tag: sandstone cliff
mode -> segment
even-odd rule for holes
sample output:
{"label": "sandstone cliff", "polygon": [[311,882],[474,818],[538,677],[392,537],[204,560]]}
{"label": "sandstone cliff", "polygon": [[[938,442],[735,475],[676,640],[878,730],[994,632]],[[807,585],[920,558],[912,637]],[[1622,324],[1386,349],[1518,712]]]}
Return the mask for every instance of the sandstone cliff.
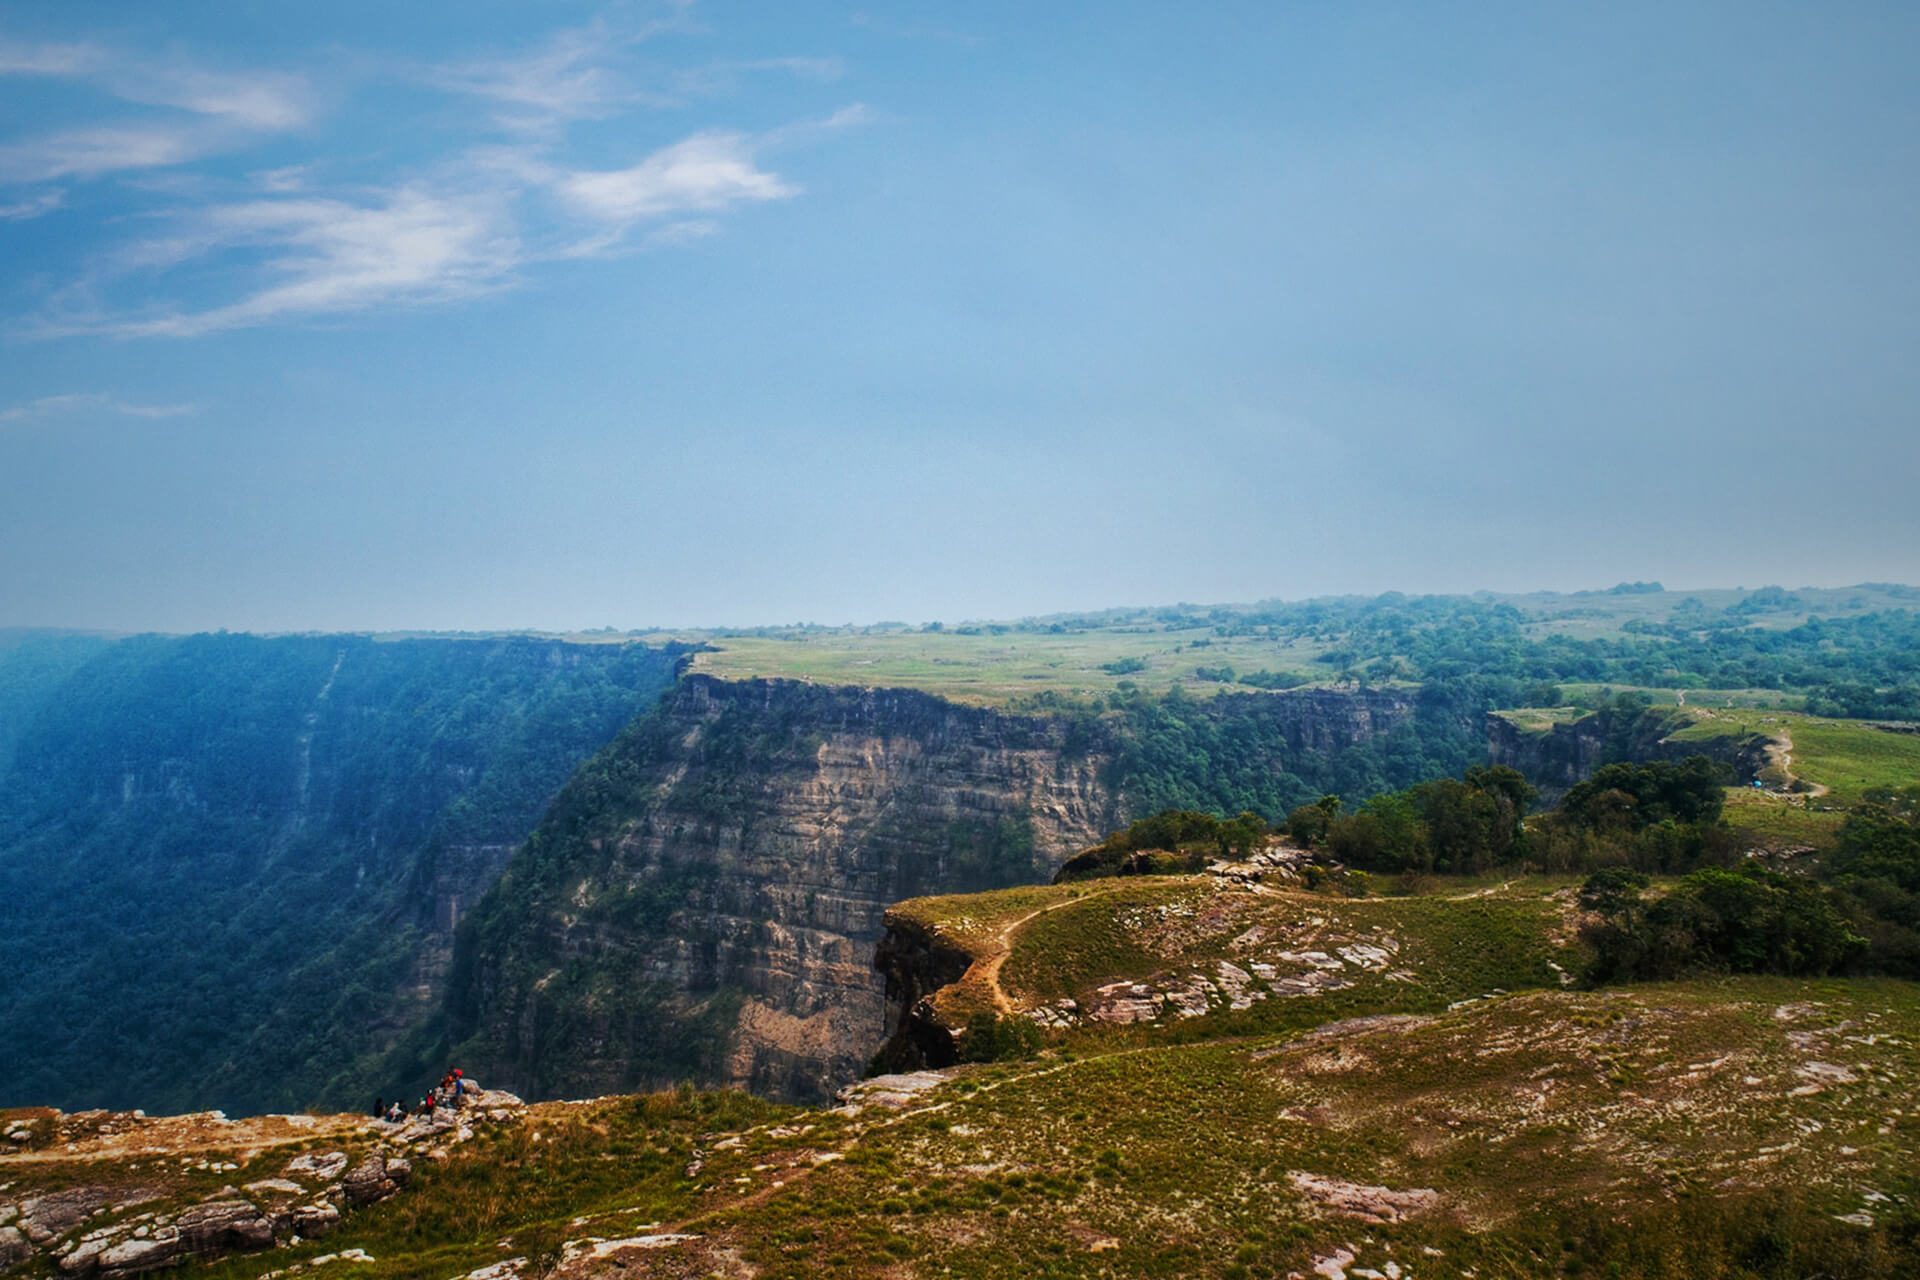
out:
{"label": "sandstone cliff", "polygon": [[1516,768],[1540,789],[1543,804],[1555,804],[1566,791],[1605,764],[1619,762],[1678,761],[1698,753],[1724,766],[1738,782],[1751,781],[1766,764],[1769,740],[1765,735],[1730,733],[1723,737],[1674,739],[1671,734],[1690,723],[1686,714],[1667,707],[1628,712],[1600,711],[1541,729],[1526,727],[1499,713],[1488,715],[1488,763]]}
{"label": "sandstone cliff", "polygon": [[692,1074],[787,1097],[821,1098],[859,1073],[885,1034],[883,986],[871,963],[886,906],[902,898],[1038,881],[1071,852],[1101,837],[1119,818],[1115,798],[1101,780],[1101,749],[1068,750],[1066,722],[956,705],[922,693],[690,676],[575,780],[463,933],[451,1009],[467,1060],[540,1096],[659,1083]]}
{"label": "sandstone cliff", "polygon": [[902,899],[1043,882],[1070,856],[1145,810],[1173,802],[1221,808],[1204,787],[1252,776],[1276,813],[1322,790],[1354,747],[1413,732],[1422,710],[1410,694],[1388,690],[1228,695],[1188,706],[1178,721],[1083,713],[1026,714],[958,705],[919,691],[841,687],[780,680],[727,681],[695,673],[577,774],[459,936],[450,984],[449,1023],[459,1059],[535,1098],[650,1087],[688,1078],[739,1085],[770,1096],[816,1101],[857,1076],[890,1032],[885,984],[872,965],[887,906]]}

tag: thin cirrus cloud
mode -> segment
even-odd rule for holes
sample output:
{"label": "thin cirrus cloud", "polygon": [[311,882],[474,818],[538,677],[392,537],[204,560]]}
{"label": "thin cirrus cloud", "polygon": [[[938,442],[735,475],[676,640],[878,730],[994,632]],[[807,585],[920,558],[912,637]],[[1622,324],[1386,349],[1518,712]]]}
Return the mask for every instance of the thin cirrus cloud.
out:
{"label": "thin cirrus cloud", "polygon": [[198,412],[198,406],[190,404],[162,405],[145,405],[128,402],[106,393],[69,393],[41,397],[26,404],[0,409],[0,424],[13,424],[89,411],[97,411],[122,416],[156,420],[185,416]]}
{"label": "thin cirrus cloud", "polygon": [[779,200],[799,193],[797,188],[755,165],[750,139],[738,133],[714,132],[699,134],[654,153],[636,165],[621,170],[569,173],[555,183],[559,195],[576,209],[607,223],[625,224],[652,217],[689,212],[714,212],[741,202]]}
{"label": "thin cirrus cloud", "polygon": [[423,304],[472,296],[502,286],[525,255],[499,195],[440,193],[408,186],[361,204],[326,198],[245,201],[202,210],[180,237],[152,242],[144,265],[157,269],[228,251],[257,250],[266,254],[259,271],[276,281],[229,304],[194,311],[156,310],[130,314],[86,313],[48,316],[38,325],[36,336],[191,337],[293,317],[344,313],[384,304]]}
{"label": "thin cirrus cloud", "polygon": [[[79,275],[49,289],[42,311],[11,326],[14,337],[184,338],[283,321],[450,302],[513,286],[530,264],[680,246],[713,234],[728,209],[793,198],[801,188],[762,164],[756,152],[864,119],[861,106],[758,134],[706,129],[652,151],[626,167],[590,168],[567,162],[566,126],[697,93],[721,93],[744,72],[774,71],[821,83],[844,73],[834,58],[771,58],[647,76],[619,61],[627,50],[676,23],[676,19],[618,33],[599,23],[551,35],[522,56],[472,60],[419,71],[418,82],[491,105],[441,157],[418,160],[413,170],[347,187],[326,181],[327,166],[296,163],[224,180],[190,168],[174,179],[136,180],[135,173],[191,164],[232,146],[235,137],[296,130],[315,122],[317,93],[305,78],[281,73],[213,73],[178,62],[145,63],[90,45],[0,46],[0,75],[58,76],[85,81],[124,101],[158,109],[153,118],[80,127],[0,146],[0,183],[78,182],[115,175],[169,203],[141,213],[141,233],[95,249]],[[60,206],[62,192],[44,191],[0,204],[0,220],[30,218]],[[492,143],[472,136],[474,127],[508,134]]]}
{"label": "thin cirrus cloud", "polygon": [[42,216],[61,207],[65,200],[65,191],[57,188],[41,192],[26,200],[9,203],[0,203],[0,221],[22,221]]}
{"label": "thin cirrus cloud", "polygon": [[427,80],[443,91],[480,98],[494,103],[496,123],[512,132],[545,132],[576,120],[601,119],[618,113],[638,100],[635,91],[606,64],[611,45],[630,44],[646,37],[642,34],[611,42],[601,28],[591,27],[558,33],[536,52],[522,57],[473,60],[431,69]]}
{"label": "thin cirrus cloud", "polygon": [[215,72],[173,59],[148,59],[90,44],[0,44],[0,76],[64,79],[83,83],[122,103],[174,112],[160,119],[106,121],[0,145],[0,182],[33,183],[66,178],[86,180],[123,172],[179,165],[251,142],[260,135],[301,128],[314,118],[317,96],[306,78],[282,72]]}
{"label": "thin cirrus cloud", "polygon": [[602,22],[558,33],[530,55],[455,62],[428,70],[426,80],[444,91],[474,97],[493,103],[494,122],[511,133],[537,135],[550,133],[573,121],[605,119],[635,106],[679,107],[696,98],[717,97],[737,90],[745,75],[779,71],[800,79],[824,83],[845,75],[844,61],[833,57],[795,56],[714,62],[678,69],[616,67],[629,50],[666,31],[685,29],[679,19],[670,19],[618,34]]}
{"label": "thin cirrus cloud", "polygon": [[30,141],[0,146],[0,182],[35,183],[64,178],[89,179],[112,173],[176,165],[203,156],[213,149],[212,140],[200,129],[159,126],[109,126],[65,131]]}
{"label": "thin cirrus cloud", "polygon": [[0,41],[0,75],[76,76],[98,70],[106,60],[104,51],[95,45],[84,43],[48,43],[28,44]]}
{"label": "thin cirrus cloud", "polygon": [[[634,247],[650,249],[686,244],[718,229],[711,216],[737,204],[789,198],[799,189],[754,161],[755,139],[738,133],[704,133],[658,150],[627,170],[570,172],[536,164],[513,152],[492,155],[473,165],[487,180],[465,186],[414,184],[353,199],[313,197],[245,200],[194,212],[174,232],[124,247],[117,268],[123,274],[170,271],[196,259],[240,251],[263,255],[255,270],[274,282],[226,305],[196,310],[163,309],[132,312],[70,309],[41,317],[27,336],[192,337],[291,318],[344,314],[379,306],[445,303],[509,287],[521,268],[536,261],[607,253],[623,245],[636,225],[656,224]],[[521,230],[515,207],[537,188],[547,188],[574,216],[572,222],[529,239]]]}

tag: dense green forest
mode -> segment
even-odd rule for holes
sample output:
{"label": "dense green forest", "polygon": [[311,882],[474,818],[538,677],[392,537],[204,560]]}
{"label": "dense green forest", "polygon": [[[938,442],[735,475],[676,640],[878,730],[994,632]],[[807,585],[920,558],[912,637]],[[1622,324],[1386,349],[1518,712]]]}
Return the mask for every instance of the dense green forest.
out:
{"label": "dense green forest", "polygon": [[4,787],[18,740],[38,710],[74,671],[112,642],[109,638],[92,634],[0,629],[0,787]]}
{"label": "dense green forest", "polygon": [[478,898],[475,865],[496,870],[571,772],[670,683],[678,653],[639,645],[573,645],[529,639],[376,641],[358,636],[222,636],[138,637],[105,646],[55,680],[42,654],[22,673],[0,655],[0,687],[12,686],[16,708],[30,703],[0,795],[0,1014],[0,1103],[273,1109],[322,1102],[358,1104],[368,1060],[415,1017],[423,944],[451,897]]}

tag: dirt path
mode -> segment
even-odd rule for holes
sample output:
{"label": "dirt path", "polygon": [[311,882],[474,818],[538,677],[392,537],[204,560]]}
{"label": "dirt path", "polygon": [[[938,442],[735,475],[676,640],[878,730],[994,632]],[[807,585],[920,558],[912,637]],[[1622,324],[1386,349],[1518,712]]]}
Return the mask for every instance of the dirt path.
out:
{"label": "dirt path", "polygon": [[1782,728],[1778,733],[1771,735],[1767,753],[1770,761],[1778,766],[1789,787],[1796,782],[1804,783],[1807,789],[1803,794],[1810,799],[1827,795],[1830,790],[1828,786],[1797,777],[1791,770],[1793,743],[1789,730]]}
{"label": "dirt path", "polygon": [[1466,901],[1490,896],[1504,892],[1518,881],[1510,879],[1498,885],[1448,896],[1445,900],[1452,901]]}
{"label": "dirt path", "polygon": [[[1798,793],[1811,799],[1829,795],[1830,787],[1800,777],[1792,772],[1792,754],[1794,746],[1790,731],[1783,723],[1777,731],[1765,734],[1768,740],[1765,752],[1769,765],[1778,768],[1784,780],[1783,785],[1790,789],[1797,782],[1805,785],[1806,791]],[[1734,716],[1717,714],[1710,709],[1701,708],[1696,712],[1701,718],[1733,720]]]}
{"label": "dirt path", "polygon": [[977,958],[962,977],[961,986],[971,981],[984,985],[996,1011],[1006,1016],[1018,1012],[1000,984],[1000,970],[1011,953],[1015,934],[1019,929],[1037,917],[1068,906],[1086,902],[1113,892],[1112,888],[1066,899],[1037,909],[1011,921],[1003,928],[990,954]]}

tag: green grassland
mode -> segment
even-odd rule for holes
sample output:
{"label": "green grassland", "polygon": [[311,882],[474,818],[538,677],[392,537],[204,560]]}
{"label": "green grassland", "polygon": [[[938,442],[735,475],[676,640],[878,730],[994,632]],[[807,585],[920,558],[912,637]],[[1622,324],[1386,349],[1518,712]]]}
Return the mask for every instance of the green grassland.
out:
{"label": "green grassland", "polygon": [[[1168,629],[1121,628],[1050,633],[1043,631],[965,634],[954,631],[894,631],[856,630],[714,637],[706,641],[713,648],[696,656],[693,669],[727,679],[790,678],[829,684],[914,688],[969,703],[1002,704],[1043,692],[1079,698],[1112,693],[1125,681],[1158,693],[1176,686],[1202,697],[1233,686],[1195,676],[1198,668],[1229,666],[1241,673],[1263,670],[1289,673],[1302,681],[1327,680],[1337,672],[1313,661],[1327,646],[1264,636],[1218,637],[1209,625]],[[1145,664],[1143,669],[1116,673],[1102,667],[1131,659]]]}
{"label": "green grassland", "polygon": [[1789,727],[1793,742],[1792,769],[1797,775],[1829,787],[1831,803],[1856,804],[1868,789],[1881,787],[1900,788],[1920,785],[1920,734],[1890,732],[1853,722],[1804,718]]}
{"label": "green grassland", "polygon": [[1920,734],[1881,728],[1866,722],[1832,719],[1791,712],[1735,713],[1695,712],[1693,722],[1670,735],[1675,741],[1692,741],[1755,732],[1782,739],[1790,755],[1790,769],[1792,776],[1825,791],[1824,802],[1833,808],[1857,804],[1871,788],[1903,788],[1920,784]]}
{"label": "green grassland", "polygon": [[1560,684],[1563,696],[1584,705],[1593,705],[1612,695],[1627,693],[1645,694],[1657,702],[1673,702],[1676,694],[1683,691],[1688,709],[1701,708],[1724,710],[1770,710],[1799,709],[1804,702],[1803,696],[1765,688],[1689,688],[1681,690],[1672,685],[1648,686],[1625,682],[1587,682],[1571,681]]}
{"label": "green grassland", "polygon": [[[904,902],[893,916],[1000,965],[997,981],[1016,1009],[1099,1003],[1101,989],[1135,980],[1177,993],[1192,976],[1269,967],[1271,995],[1235,1010],[1222,990],[1192,1017],[1166,1004],[1150,1022],[1063,1027],[1036,1057],[869,1083],[841,1109],[799,1109],[688,1088],[649,1096],[538,1104],[437,1153],[413,1150],[413,1181],[391,1200],[351,1213],[330,1236],[191,1270],[212,1280],[247,1280],[358,1249],[368,1260],[320,1264],[368,1280],[447,1280],[519,1258],[518,1280],[644,1275],[806,1280],[840,1277],[1187,1277],[1269,1280],[1295,1275],[1664,1277],[1907,1276],[1920,1264],[1920,985],[1890,980],[1728,979],[1575,991],[1562,979],[1581,959],[1571,879],[1491,881],[1418,896],[1351,899],[1206,876],[1129,878]],[[348,1120],[321,1137],[248,1151],[207,1121],[197,1163],[149,1148],[86,1164],[45,1142],[30,1162],[0,1154],[0,1201],[78,1185],[162,1186],[165,1199],[88,1220],[84,1230],[276,1176],[296,1151],[365,1150],[383,1137]],[[1333,975],[1344,984],[1281,992],[1288,974]],[[20,1273],[41,1280],[58,1272],[44,1257]]]}
{"label": "green grassland", "polygon": [[[536,1107],[523,1124],[457,1148],[444,1163],[422,1161],[415,1185],[325,1238],[274,1254],[273,1269],[355,1248],[375,1259],[351,1268],[366,1279],[456,1276],[514,1256],[567,1277],[622,1274],[780,1278],[1106,1276],[1276,1280],[1346,1258],[1347,1275],[1709,1277],[1911,1274],[1920,1149],[1920,995],[1910,983],[1747,981],[1648,986],[1620,992],[1534,992],[1487,1000],[1431,1017],[1353,1021],[1308,1032],[959,1069],[900,1108],[786,1112],[731,1095],[683,1094]],[[220,1280],[256,1280],[264,1260],[244,1257],[198,1273]],[[610,1258],[600,1270],[578,1264],[597,1241]]]}
{"label": "green grassland", "polygon": [[1826,849],[1832,846],[1845,819],[1845,814],[1837,810],[1812,806],[1805,798],[1742,787],[1728,788],[1723,820],[1740,836],[1743,847],[1782,853],[1809,848]]}
{"label": "green grassland", "polygon": [[[1083,699],[1110,693],[1124,680],[1157,693],[1176,687],[1201,696],[1240,686],[1198,676],[1197,669],[1231,667],[1238,677],[1264,670],[1307,682],[1332,682],[1347,668],[1341,652],[1357,627],[1372,627],[1384,611],[1406,610],[1400,626],[1457,628],[1462,657],[1483,646],[1479,660],[1496,661],[1500,645],[1634,641],[1638,629],[1674,625],[1789,630],[1817,617],[1831,621],[1917,607],[1920,594],[1907,587],[1865,586],[1833,589],[1546,593],[1449,597],[1439,612],[1425,611],[1406,597],[1341,597],[1295,604],[1184,605],[994,622],[773,627],[748,630],[669,630],[583,633],[566,637],[580,641],[637,638],[708,646],[695,660],[695,669],[726,678],[785,678],[870,687],[912,687],[975,703],[1004,704],[1043,693]],[[1716,706],[1798,705],[1800,696],[1773,689],[1711,688],[1693,695]],[[1641,687],[1628,680],[1568,685],[1590,701],[1602,691]],[[1391,668],[1367,673],[1376,682],[1405,677]],[[1647,686],[1657,697],[1672,687]]]}
{"label": "green grassland", "polygon": [[[977,957],[973,970],[935,996],[934,1010],[947,1026],[962,1027],[972,1014],[997,1007],[984,964],[998,956],[998,994],[1016,1010],[1037,1011],[1072,1044],[1140,1044],[1299,1028],[1361,1013],[1426,1013],[1497,990],[1560,986],[1585,966],[1570,880],[1539,877],[1418,896],[1353,899],[1255,886],[1213,876],[1142,876],[899,904],[893,912]],[[1116,1022],[1102,1016],[1102,989],[1116,983],[1138,984],[1128,995],[1148,1000],[1156,1014],[1140,1021]]]}
{"label": "green grassland", "polygon": [[[1920,786],[1920,735],[1881,727],[1866,722],[1819,717],[1786,710],[1700,706],[1698,699],[1685,708],[1655,708],[1683,720],[1667,736],[1669,742],[1702,744],[1761,735],[1774,739],[1780,748],[1774,762],[1760,773],[1766,788],[1728,787],[1724,819],[1750,847],[1776,851],[1830,847],[1844,819],[1844,810],[1861,802],[1869,789]],[[1571,717],[1566,711],[1530,710],[1499,713],[1521,728],[1539,732]]]}

